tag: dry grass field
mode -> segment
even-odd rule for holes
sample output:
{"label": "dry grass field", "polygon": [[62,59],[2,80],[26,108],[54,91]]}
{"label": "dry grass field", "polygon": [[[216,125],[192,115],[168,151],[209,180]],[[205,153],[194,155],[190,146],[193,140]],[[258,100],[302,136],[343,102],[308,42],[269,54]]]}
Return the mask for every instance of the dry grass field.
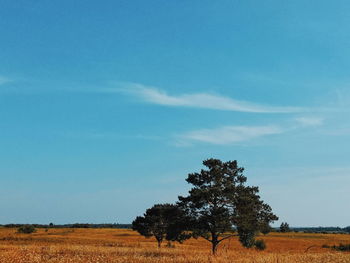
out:
{"label": "dry grass field", "polygon": [[226,241],[220,246],[216,257],[211,256],[209,243],[201,239],[196,240],[192,239],[187,241],[183,245],[177,244],[170,248],[165,245],[159,250],[153,239],[147,239],[130,230],[108,229],[49,229],[46,233],[45,229],[39,229],[35,234],[18,234],[15,229],[0,228],[0,263],[34,263],[38,262],[59,263],[110,263],[114,262],[137,263],[153,263],[157,262],[176,263],[192,263],[207,262],[226,263],[230,262],[251,263],[323,263],[350,262],[350,253],[338,252],[320,247],[325,244],[329,245],[342,243],[350,243],[350,235],[314,234],[291,233],[287,234],[272,233],[262,238],[266,241],[268,248],[262,252],[251,249],[245,249],[241,247],[236,239]]}

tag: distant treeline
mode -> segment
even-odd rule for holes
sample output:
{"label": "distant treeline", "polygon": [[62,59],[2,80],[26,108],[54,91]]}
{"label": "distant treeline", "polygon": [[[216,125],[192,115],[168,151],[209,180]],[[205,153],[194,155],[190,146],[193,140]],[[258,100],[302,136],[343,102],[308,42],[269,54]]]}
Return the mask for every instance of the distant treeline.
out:
{"label": "distant treeline", "polygon": [[350,226],[344,228],[336,227],[291,227],[291,230],[294,231],[308,233],[349,233],[350,235]]}
{"label": "distant treeline", "polygon": [[[96,224],[84,223],[64,224],[55,224],[52,223],[48,224],[30,224],[36,228],[107,228],[126,229],[131,229],[133,225],[129,224],[110,223]],[[11,228],[18,228],[27,224],[4,224],[6,225],[1,225],[2,227]]]}
{"label": "distant treeline", "polygon": [[[55,224],[52,223],[48,224],[30,224],[36,228],[104,228],[127,229],[132,229],[132,224],[109,223],[97,224],[85,223],[63,224]],[[290,227],[291,231],[297,232],[312,233],[346,233],[350,234],[350,226],[344,228],[338,227]],[[5,224],[0,226],[8,228],[18,228],[28,224]],[[278,232],[280,228],[272,228],[272,232]]]}

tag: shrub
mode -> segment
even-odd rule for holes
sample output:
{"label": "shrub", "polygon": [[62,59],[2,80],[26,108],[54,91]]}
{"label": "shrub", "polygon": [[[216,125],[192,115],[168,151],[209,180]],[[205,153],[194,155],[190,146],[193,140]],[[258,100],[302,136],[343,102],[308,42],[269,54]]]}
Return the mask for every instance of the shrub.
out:
{"label": "shrub", "polygon": [[266,244],[264,240],[256,240],[254,244],[255,248],[259,250],[265,250],[266,248]]}
{"label": "shrub", "polygon": [[36,231],[35,227],[32,225],[23,225],[18,228],[18,233],[21,233],[28,234],[32,233]]}
{"label": "shrub", "polygon": [[334,250],[341,251],[349,252],[350,250],[350,244],[344,244],[340,243],[339,245],[335,245],[331,246],[324,244],[326,245],[322,245],[322,248],[329,248]]}
{"label": "shrub", "polygon": [[256,234],[252,231],[246,229],[238,228],[239,241],[240,241],[243,246],[247,248],[251,248],[254,247],[255,243],[255,238],[254,240],[255,235]]}
{"label": "shrub", "polygon": [[339,246],[333,246],[332,248],[339,251],[350,251],[350,244],[339,244]]}

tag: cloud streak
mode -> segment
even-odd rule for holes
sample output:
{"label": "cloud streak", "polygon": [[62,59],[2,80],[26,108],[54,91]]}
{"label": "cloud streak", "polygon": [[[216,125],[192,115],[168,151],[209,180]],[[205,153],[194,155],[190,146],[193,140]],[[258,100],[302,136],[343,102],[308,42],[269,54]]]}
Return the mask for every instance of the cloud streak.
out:
{"label": "cloud streak", "polygon": [[123,85],[123,88],[118,90],[119,91],[139,98],[147,102],[159,105],[178,107],[187,107],[208,109],[230,111],[258,113],[288,113],[301,112],[303,109],[296,107],[277,107],[257,104],[245,101],[237,100],[227,97],[205,93],[199,93],[175,95],[170,95],[159,89],[153,87],[145,86],[141,84],[128,83]]}
{"label": "cloud streak", "polygon": [[190,144],[194,142],[199,142],[220,145],[226,145],[233,144],[254,139],[260,137],[270,135],[280,134],[284,131],[280,126],[227,126],[213,129],[203,129],[191,131],[186,133],[179,136],[178,145],[186,145]]}
{"label": "cloud streak", "polygon": [[324,119],[320,117],[300,117],[295,119],[299,125],[306,126],[320,126],[324,123]]}
{"label": "cloud streak", "polygon": [[306,116],[294,119],[296,124],[284,126],[278,125],[271,125],[249,126],[225,126],[217,128],[209,129],[200,129],[187,132],[178,136],[177,137],[177,146],[186,146],[190,145],[194,143],[204,143],[218,145],[229,145],[236,144],[266,136],[281,134],[287,132],[302,128],[313,127],[318,127],[323,125],[325,119],[318,117],[304,117]]}
{"label": "cloud streak", "polygon": [[2,76],[0,76],[0,85],[6,84],[7,83],[11,81],[7,78]]}

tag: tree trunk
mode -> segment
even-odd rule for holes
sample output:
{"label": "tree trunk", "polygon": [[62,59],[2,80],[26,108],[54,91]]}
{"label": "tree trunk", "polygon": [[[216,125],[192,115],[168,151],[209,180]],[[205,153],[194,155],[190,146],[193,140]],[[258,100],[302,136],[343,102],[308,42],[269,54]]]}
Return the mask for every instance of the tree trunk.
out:
{"label": "tree trunk", "polygon": [[161,244],[163,240],[161,237],[157,237],[156,235],[156,239],[158,244],[158,248],[161,248]]}
{"label": "tree trunk", "polygon": [[212,235],[212,241],[211,239],[212,247],[212,254],[215,255],[216,255],[217,249],[218,243],[219,245],[218,237],[216,235]]}
{"label": "tree trunk", "polygon": [[213,243],[212,241],[212,254],[215,255],[216,255],[217,247],[218,244],[217,243]]}

